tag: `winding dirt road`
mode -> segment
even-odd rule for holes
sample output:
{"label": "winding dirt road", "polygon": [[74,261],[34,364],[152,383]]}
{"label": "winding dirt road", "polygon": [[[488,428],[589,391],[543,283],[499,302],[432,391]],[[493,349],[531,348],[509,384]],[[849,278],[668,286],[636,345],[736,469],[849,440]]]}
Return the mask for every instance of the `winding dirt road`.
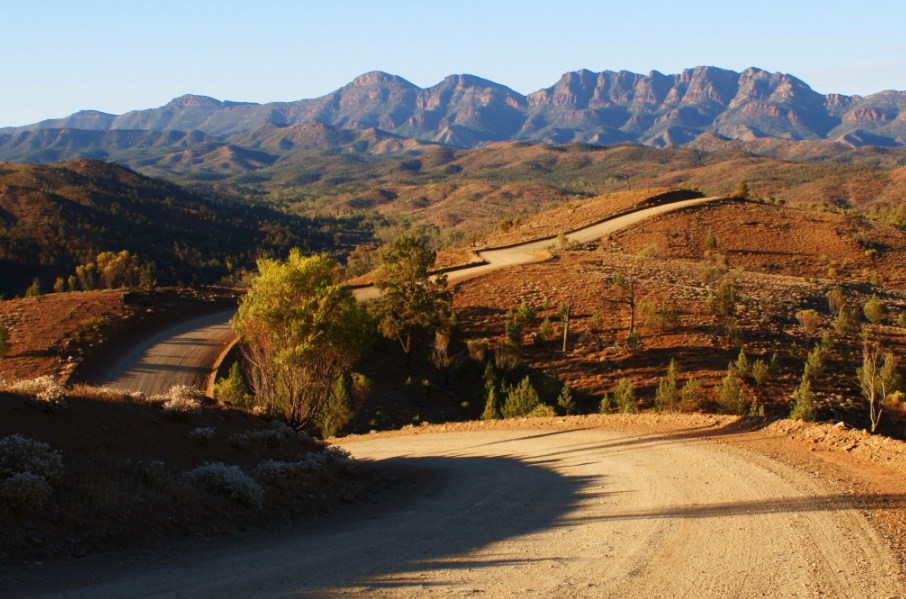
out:
{"label": "winding dirt road", "polygon": [[[227,311],[189,321],[141,340],[118,360],[114,368],[99,383],[109,386],[140,391],[150,395],[165,392],[171,385],[186,384],[204,388],[216,359],[235,340],[228,321],[233,312]],[[556,240],[552,237],[511,247],[481,251],[479,255],[486,263],[449,272],[447,281],[454,282],[471,278],[502,268],[546,259],[550,255],[547,251]],[[582,243],[593,241],[648,218],[668,212],[722,199],[717,196],[681,201],[645,209],[613,218],[568,234],[570,240]],[[373,287],[355,289],[356,296],[363,301],[373,298],[379,292]]]}
{"label": "winding dirt road", "polygon": [[493,597],[900,597],[906,595],[897,560],[856,506],[857,497],[839,494],[813,476],[747,450],[681,434],[638,434],[588,428],[576,430],[493,430],[367,437],[342,442],[355,455],[399,476],[391,506],[375,504],[357,518],[264,541],[225,546],[206,553],[161,559],[130,569],[77,568],[79,580],[57,594],[45,586],[48,597],[122,597],[451,596],[482,594]]}

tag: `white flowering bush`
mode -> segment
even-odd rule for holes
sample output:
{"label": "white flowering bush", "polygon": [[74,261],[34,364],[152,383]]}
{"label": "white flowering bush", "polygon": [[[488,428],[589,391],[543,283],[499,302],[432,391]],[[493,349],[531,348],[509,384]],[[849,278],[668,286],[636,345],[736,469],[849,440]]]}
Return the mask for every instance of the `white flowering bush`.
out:
{"label": "white flowering bush", "polygon": [[321,451],[304,453],[300,456],[299,460],[292,462],[272,460],[263,461],[255,469],[255,477],[268,484],[272,484],[280,480],[299,478],[318,473],[335,466],[349,467],[354,464],[348,451],[336,446],[331,446]]}
{"label": "white flowering bush", "polygon": [[0,501],[18,510],[39,508],[52,495],[52,488],[44,477],[28,472],[20,472],[0,482]]}
{"label": "white flowering bush", "polygon": [[19,473],[26,472],[42,477],[50,482],[61,482],[63,474],[63,464],[61,451],[53,450],[49,444],[27,438],[19,434],[15,434],[0,439],[0,480],[9,478]]}
{"label": "white flowering bush", "polygon": [[202,442],[206,442],[210,440],[214,437],[216,431],[215,427],[196,427],[189,432],[189,438],[196,441]]}
{"label": "white flowering bush", "polygon": [[41,506],[52,493],[51,482],[57,483],[61,481],[63,476],[63,464],[61,451],[53,450],[49,444],[26,438],[18,433],[0,439],[0,499],[2,503],[16,509],[35,509]]}
{"label": "white flowering bush", "polygon": [[168,390],[166,394],[153,396],[151,401],[161,401],[163,410],[165,414],[176,419],[182,418],[201,412],[201,405],[203,397],[203,393],[196,388],[188,385],[174,385]]}
{"label": "white flowering bush", "polygon": [[243,472],[240,467],[227,465],[222,463],[207,463],[185,473],[185,477],[193,484],[213,493],[218,494],[231,500],[259,509],[263,506],[264,496],[264,491],[256,481]]}
{"label": "white flowering bush", "polygon": [[283,423],[274,423],[270,429],[244,431],[233,435],[229,438],[229,442],[235,446],[245,448],[255,446],[278,447],[285,441],[294,438],[297,434],[293,428]]}
{"label": "white flowering bush", "polygon": [[17,380],[8,387],[9,391],[31,395],[39,402],[45,410],[55,413],[66,407],[65,393],[65,389],[57,383],[56,379],[52,376],[45,375],[38,378]]}

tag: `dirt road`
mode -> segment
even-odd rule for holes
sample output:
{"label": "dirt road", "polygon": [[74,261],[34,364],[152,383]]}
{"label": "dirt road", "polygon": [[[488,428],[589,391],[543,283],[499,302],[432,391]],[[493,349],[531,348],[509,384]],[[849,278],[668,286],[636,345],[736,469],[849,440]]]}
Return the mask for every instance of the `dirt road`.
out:
{"label": "dirt road", "polygon": [[906,595],[897,560],[856,506],[857,496],[841,495],[815,477],[748,450],[681,435],[639,434],[591,428],[576,430],[490,430],[359,438],[341,443],[355,455],[399,475],[388,505],[375,505],[355,519],[276,538],[165,559],[126,569],[72,567],[79,581],[44,581],[47,597],[155,597],[416,596],[659,597],[894,597]]}
{"label": "dirt road", "polygon": [[[100,383],[110,386],[141,391],[147,394],[162,393],[174,384],[185,384],[203,387],[216,358],[234,339],[228,321],[233,313],[228,311],[197,319],[183,324],[140,341],[119,360],[116,366]],[[453,282],[475,277],[500,268],[542,260],[549,256],[546,250],[555,242],[555,237],[506,248],[487,250],[478,253],[486,263],[448,273],[448,281]],[[569,239],[578,242],[589,242],[603,237],[642,220],[671,211],[721,199],[715,196],[681,201],[645,209],[611,219],[569,234]],[[363,301],[373,298],[379,292],[373,287],[355,289],[356,296]]]}

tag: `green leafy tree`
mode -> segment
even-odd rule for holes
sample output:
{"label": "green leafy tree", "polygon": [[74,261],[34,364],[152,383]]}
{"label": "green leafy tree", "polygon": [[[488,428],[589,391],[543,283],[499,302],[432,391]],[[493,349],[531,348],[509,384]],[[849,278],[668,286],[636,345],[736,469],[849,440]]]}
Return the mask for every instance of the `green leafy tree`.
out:
{"label": "green leafy tree", "polygon": [[863,395],[869,404],[869,413],[872,433],[876,432],[883,410],[883,404],[887,397],[897,391],[901,385],[901,380],[897,371],[897,358],[890,352],[884,352],[879,344],[866,338],[863,344],[863,359],[862,366],[857,369],[857,380]]}
{"label": "green leafy tree", "polygon": [[238,360],[232,364],[227,377],[220,378],[215,383],[213,391],[214,398],[221,402],[239,406],[246,406],[251,399],[249,391],[244,378]]}
{"label": "green leafy tree", "polygon": [[263,259],[258,261],[258,274],[252,278],[249,291],[242,299],[233,321],[256,404],[281,414],[301,428],[313,424],[327,401],[336,382],[355,362],[368,339],[372,324],[367,315],[348,287],[340,284],[338,264],[325,254],[305,258],[298,249],[293,249],[286,261]]}
{"label": "green leafy tree", "polygon": [[381,250],[381,263],[375,279],[375,286],[381,291],[381,295],[370,302],[369,308],[378,321],[380,331],[386,338],[398,340],[406,356],[407,365],[411,358],[413,332],[420,328],[433,332],[448,325],[451,315],[452,294],[448,289],[446,276],[442,275],[432,278],[429,273],[435,262],[436,253],[428,247],[425,241],[407,234],[399,237]]}

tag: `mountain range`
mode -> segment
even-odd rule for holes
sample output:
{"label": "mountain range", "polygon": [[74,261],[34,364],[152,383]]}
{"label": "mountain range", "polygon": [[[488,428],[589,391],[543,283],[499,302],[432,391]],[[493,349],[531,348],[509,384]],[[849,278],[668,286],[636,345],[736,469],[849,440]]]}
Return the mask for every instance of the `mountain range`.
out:
{"label": "mountain range", "polygon": [[0,129],[0,159],[42,162],[83,157],[133,160],[172,152],[209,151],[215,147],[229,158],[246,164],[249,170],[300,148],[342,148],[353,152],[384,153],[407,151],[432,143],[467,148],[503,141],[526,141],[557,144],[578,142],[595,145],[634,143],[657,147],[675,147],[694,143],[751,142],[773,138],[792,141],[831,140],[845,149],[865,146],[894,147],[906,145],[906,91],[884,91],[864,97],[817,93],[795,76],[752,68],[739,72],[701,65],[678,74],[580,71],[565,73],[554,86],[524,95],[498,83],[470,75],[452,75],[432,87],[421,88],[400,77],[381,72],[365,73],[336,91],[316,99],[261,104],[224,101],[197,95],[180,96],[162,107],[116,115],[90,110],[21,127]]}

